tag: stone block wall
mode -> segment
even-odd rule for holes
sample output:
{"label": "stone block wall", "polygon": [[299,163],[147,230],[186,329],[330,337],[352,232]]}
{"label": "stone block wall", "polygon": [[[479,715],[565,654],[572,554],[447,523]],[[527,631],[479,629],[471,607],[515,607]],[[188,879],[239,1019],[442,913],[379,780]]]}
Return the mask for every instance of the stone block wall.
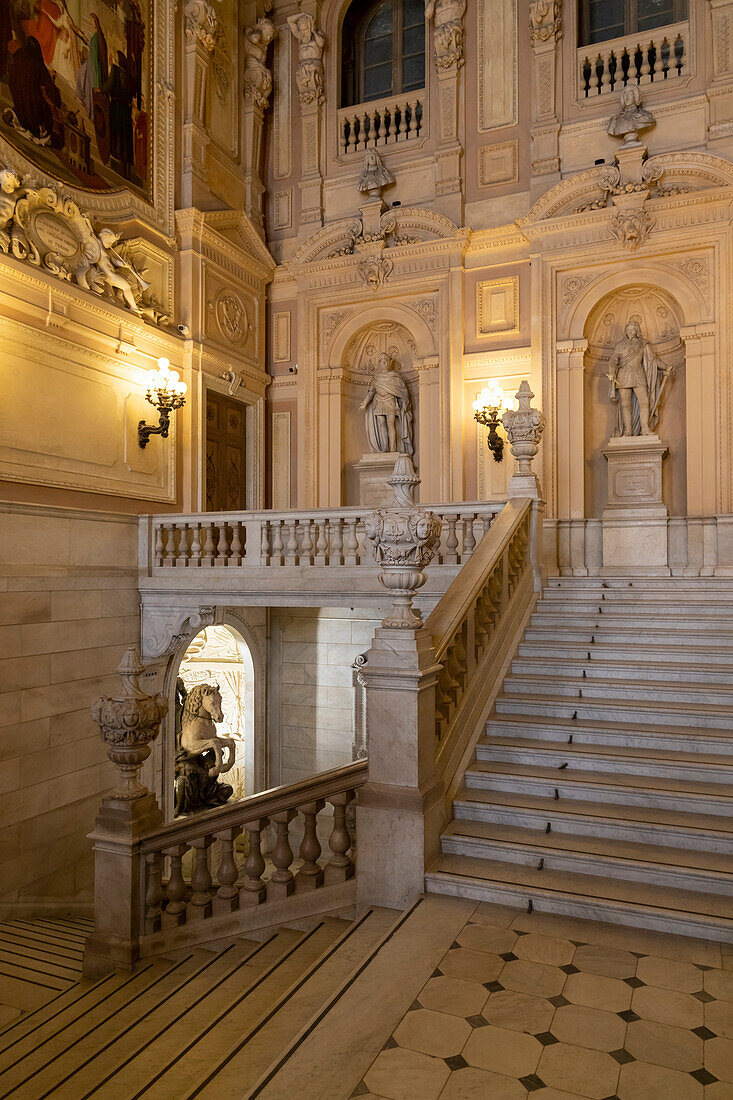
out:
{"label": "stone block wall", "polygon": [[114,671],[126,646],[139,643],[137,576],[137,517],[0,503],[0,885],[0,916],[78,909],[91,903],[93,870],[89,834],[102,796],[111,785],[112,775],[103,743],[90,715],[90,704],[102,694],[117,692],[120,682]]}
{"label": "stone block wall", "polygon": [[356,657],[369,649],[374,631],[383,616],[375,617],[373,611],[345,608],[272,609],[269,672],[270,782],[287,784],[351,761],[354,736],[354,707],[353,664]]}

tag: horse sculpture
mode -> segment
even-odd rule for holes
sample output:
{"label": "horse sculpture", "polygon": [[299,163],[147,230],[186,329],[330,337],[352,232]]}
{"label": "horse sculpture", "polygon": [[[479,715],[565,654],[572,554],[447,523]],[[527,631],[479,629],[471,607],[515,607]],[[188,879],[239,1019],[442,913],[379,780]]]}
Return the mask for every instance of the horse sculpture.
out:
{"label": "horse sculpture", "polygon": [[[188,692],[183,709],[181,725],[181,748],[190,754],[200,754],[211,748],[215,755],[215,764],[208,769],[209,777],[215,777],[230,770],[235,763],[236,745],[233,739],[217,735],[214,723],[223,721],[222,701],[219,686],[210,684],[200,684],[195,686]],[[226,749],[226,762],[222,751]]]}

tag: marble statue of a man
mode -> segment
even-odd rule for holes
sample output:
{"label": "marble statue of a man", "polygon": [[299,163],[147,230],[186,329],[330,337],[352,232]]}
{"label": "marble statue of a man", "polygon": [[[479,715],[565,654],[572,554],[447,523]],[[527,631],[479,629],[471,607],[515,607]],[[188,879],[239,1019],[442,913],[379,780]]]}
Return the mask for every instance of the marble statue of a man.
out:
{"label": "marble statue of a man", "polygon": [[620,402],[615,436],[649,435],[653,433],[658,422],[660,398],[668,375],[673,373],[674,368],[665,364],[656,354],[649,343],[644,339],[639,322],[631,321],[626,325],[623,339],[614,347],[609,363],[610,399]]}
{"label": "marble statue of a man", "polygon": [[367,435],[372,452],[400,452],[412,455],[414,451],[413,438],[413,418],[410,395],[407,386],[394,361],[388,353],[384,352],[379,355],[376,372],[372,377],[366,398],[359,407],[360,411],[365,411]]}

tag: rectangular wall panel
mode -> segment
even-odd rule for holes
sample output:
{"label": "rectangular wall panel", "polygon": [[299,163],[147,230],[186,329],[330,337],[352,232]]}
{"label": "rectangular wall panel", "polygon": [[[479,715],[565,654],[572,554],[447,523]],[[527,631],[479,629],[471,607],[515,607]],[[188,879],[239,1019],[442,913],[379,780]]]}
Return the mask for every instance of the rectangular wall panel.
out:
{"label": "rectangular wall panel", "polygon": [[291,462],[290,429],[291,415],[289,411],[273,412],[272,421],[272,505],[275,510],[288,510],[291,505],[291,481],[290,474]]}
{"label": "rectangular wall panel", "polygon": [[479,131],[484,132],[506,126],[516,125],[518,120],[517,111],[517,0],[478,0],[478,75]]}

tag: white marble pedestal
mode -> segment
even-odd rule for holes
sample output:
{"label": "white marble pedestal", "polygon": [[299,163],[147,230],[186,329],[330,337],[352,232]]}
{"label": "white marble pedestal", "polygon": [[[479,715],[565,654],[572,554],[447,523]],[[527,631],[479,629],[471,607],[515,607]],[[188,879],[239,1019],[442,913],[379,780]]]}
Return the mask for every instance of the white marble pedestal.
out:
{"label": "white marble pedestal", "polygon": [[669,575],[667,540],[667,509],[662,500],[662,460],[667,451],[666,445],[655,435],[611,438],[603,451],[608,463],[608,503],[602,514],[603,536],[603,560],[602,575],[638,575],[642,576]]}
{"label": "white marble pedestal", "polygon": [[376,507],[391,506],[394,501],[394,493],[392,487],[387,483],[387,479],[392,475],[397,460],[400,456],[398,452],[367,453],[354,465],[358,475],[359,491],[359,506],[364,507]]}

